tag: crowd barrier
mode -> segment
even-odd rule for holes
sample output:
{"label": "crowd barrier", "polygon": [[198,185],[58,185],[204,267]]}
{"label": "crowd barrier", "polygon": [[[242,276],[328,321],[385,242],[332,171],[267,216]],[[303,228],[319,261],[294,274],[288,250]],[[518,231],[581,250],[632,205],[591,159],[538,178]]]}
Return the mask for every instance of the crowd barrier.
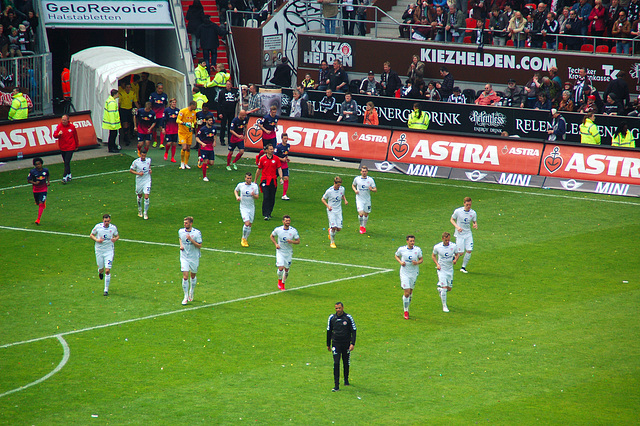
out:
{"label": "crowd barrier", "polygon": [[[382,172],[494,183],[513,186],[547,188],[640,197],[640,151],[607,147],[595,147],[559,143],[528,141],[502,137],[465,136],[401,129],[281,118],[278,122],[278,141],[282,133],[288,133],[292,155],[359,160],[374,170]],[[258,150],[262,148],[262,130],[255,124],[260,117],[251,117],[245,145],[248,150]]]}
{"label": "crowd barrier", "polygon": [[[60,116],[51,116],[6,122],[0,126],[0,160],[4,161],[18,158],[49,154],[58,150],[57,140],[53,137],[53,133],[60,122]],[[70,121],[76,126],[79,139],[80,148],[97,146],[96,136],[89,111],[70,114]]]}

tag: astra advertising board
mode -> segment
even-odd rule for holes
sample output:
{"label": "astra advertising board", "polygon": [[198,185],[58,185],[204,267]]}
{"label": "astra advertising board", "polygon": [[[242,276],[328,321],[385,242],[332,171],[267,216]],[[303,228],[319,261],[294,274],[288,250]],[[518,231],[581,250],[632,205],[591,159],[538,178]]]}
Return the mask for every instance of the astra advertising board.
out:
{"label": "astra advertising board", "polygon": [[88,0],[41,0],[41,15],[47,28],[123,28],[142,27],[149,29],[173,28],[169,3],[165,0],[143,0],[123,1],[101,0],[94,1]]}

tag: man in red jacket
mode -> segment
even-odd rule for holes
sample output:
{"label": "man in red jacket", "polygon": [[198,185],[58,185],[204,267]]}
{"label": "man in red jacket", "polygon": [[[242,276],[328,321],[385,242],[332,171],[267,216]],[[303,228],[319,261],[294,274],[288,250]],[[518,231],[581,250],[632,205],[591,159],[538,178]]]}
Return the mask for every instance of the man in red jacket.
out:
{"label": "man in red jacket", "polygon": [[79,141],[77,131],[73,123],[70,122],[68,114],[61,117],[61,123],[56,127],[53,136],[58,139],[59,148],[64,162],[64,175],[61,182],[64,184],[71,181],[72,177],[71,173],[70,164],[73,154],[73,152],[77,150],[79,146]]}

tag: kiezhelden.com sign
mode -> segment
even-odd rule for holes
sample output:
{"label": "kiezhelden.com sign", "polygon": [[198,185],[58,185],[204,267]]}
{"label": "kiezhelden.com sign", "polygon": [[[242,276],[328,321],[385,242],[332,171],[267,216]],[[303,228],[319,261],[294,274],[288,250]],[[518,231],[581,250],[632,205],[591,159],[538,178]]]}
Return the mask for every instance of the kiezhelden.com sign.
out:
{"label": "kiezhelden.com sign", "polygon": [[49,28],[58,27],[85,28],[129,28],[133,25],[146,28],[173,28],[168,1],[162,0],[108,1],[84,1],[80,0],[52,1],[42,0],[41,5],[41,14],[44,20],[45,26]]}

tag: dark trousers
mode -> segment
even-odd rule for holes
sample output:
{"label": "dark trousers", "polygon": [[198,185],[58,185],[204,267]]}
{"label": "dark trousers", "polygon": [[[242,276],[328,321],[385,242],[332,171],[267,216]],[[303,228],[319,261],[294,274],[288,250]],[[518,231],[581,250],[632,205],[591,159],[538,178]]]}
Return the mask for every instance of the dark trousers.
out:
{"label": "dark trousers", "polygon": [[263,193],[262,213],[264,217],[271,217],[272,212],[275,204],[276,188],[276,181],[274,178],[271,183],[267,184],[266,180],[262,180],[260,185]]}
{"label": "dark trousers", "polygon": [[228,111],[222,110],[221,112],[222,118],[221,116],[220,133],[220,142],[223,146],[225,143],[225,139],[227,136],[230,140],[230,131],[231,121],[233,120],[235,111]]}
{"label": "dark trousers", "polygon": [[217,49],[203,49],[203,57],[206,62],[207,70],[210,71],[211,67],[212,66],[216,67],[217,55]]}
{"label": "dark trousers", "polygon": [[118,137],[118,130],[109,130],[108,144],[108,148],[109,152],[113,152],[117,151],[117,146],[116,141]]}
{"label": "dark trousers", "polygon": [[347,11],[343,8],[343,17],[344,35],[354,35],[354,31],[356,23],[356,10],[351,11]]}
{"label": "dark trousers", "polygon": [[73,154],[74,151],[61,151],[62,159],[63,157],[64,167],[64,176],[71,174],[71,172],[70,165]]}
{"label": "dark trousers", "polygon": [[349,342],[341,343],[337,342],[333,342],[332,350],[334,365],[333,364],[334,381],[335,387],[339,389],[340,379],[340,359],[342,358],[343,367],[344,375],[344,379],[345,383],[348,382],[349,374],[350,359]]}

